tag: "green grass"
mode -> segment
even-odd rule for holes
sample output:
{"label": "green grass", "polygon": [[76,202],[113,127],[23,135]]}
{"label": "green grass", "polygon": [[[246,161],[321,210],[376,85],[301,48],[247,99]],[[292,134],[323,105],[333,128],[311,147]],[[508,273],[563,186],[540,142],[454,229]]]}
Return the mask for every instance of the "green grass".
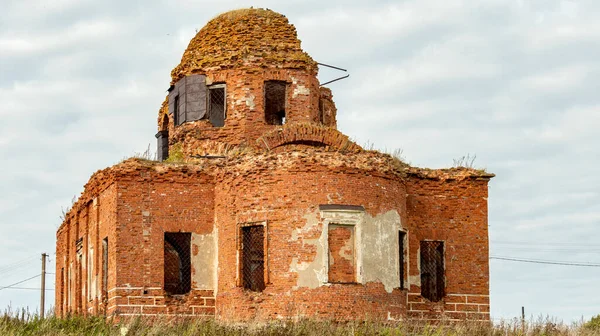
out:
{"label": "green grass", "polygon": [[416,321],[407,321],[394,323],[368,322],[356,322],[342,323],[306,320],[296,322],[274,321],[270,323],[227,324],[211,320],[184,318],[161,318],[153,320],[138,318],[118,322],[100,317],[89,317],[73,316],[62,319],[51,316],[45,319],[25,311],[15,313],[7,311],[0,318],[0,335],[116,335],[121,336],[144,335],[212,335],[239,336],[262,335],[270,336],[287,335],[297,336],[306,335],[354,335],[358,336],[367,335],[398,336],[403,335],[426,336],[452,336],[457,335],[478,336],[482,335],[505,336],[529,335],[533,336],[572,335],[600,335],[600,325],[594,320],[584,323],[566,325],[547,318],[526,322],[524,335],[522,326],[518,320],[500,322],[495,324],[480,322],[442,323],[434,325]]}

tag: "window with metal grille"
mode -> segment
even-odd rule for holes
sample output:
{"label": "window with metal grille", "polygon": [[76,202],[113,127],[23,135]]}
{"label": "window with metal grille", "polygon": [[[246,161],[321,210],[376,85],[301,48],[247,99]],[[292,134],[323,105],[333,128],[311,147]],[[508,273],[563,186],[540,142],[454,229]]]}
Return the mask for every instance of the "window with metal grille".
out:
{"label": "window with metal grille", "polygon": [[266,81],[264,86],[265,102],[265,120],[267,124],[274,125],[282,125],[285,123],[286,113],[286,93],[287,83],[283,81]]}
{"label": "window with metal grille", "polygon": [[329,224],[328,229],[328,247],[329,251],[328,266],[328,282],[333,283],[351,283],[356,282],[355,262],[354,239],[354,225],[345,225]]}
{"label": "window with metal grille", "polygon": [[445,293],[444,266],[444,249],[443,242],[439,241],[420,241],[421,281],[421,295],[431,301],[436,302],[441,300]]}
{"label": "window with metal grille", "polygon": [[264,270],[264,225],[253,225],[251,226],[245,226],[241,228],[241,264],[242,286],[247,289],[254,291],[262,291],[265,289]]}
{"label": "window with metal grille", "polygon": [[187,294],[191,289],[191,264],[190,253],[191,249],[190,244],[191,234],[179,232],[175,233],[169,233],[165,232],[164,237],[164,290],[169,294]]}
{"label": "window with metal grille", "polygon": [[209,120],[213,126],[218,127],[223,127],[226,116],[225,84],[217,84],[209,87],[209,95],[208,99],[209,105]]}
{"label": "window with metal grille", "polygon": [[400,284],[399,282],[400,289],[405,289],[404,279],[405,275],[405,241],[406,233],[402,231],[399,231],[398,240],[399,263],[399,276]]}

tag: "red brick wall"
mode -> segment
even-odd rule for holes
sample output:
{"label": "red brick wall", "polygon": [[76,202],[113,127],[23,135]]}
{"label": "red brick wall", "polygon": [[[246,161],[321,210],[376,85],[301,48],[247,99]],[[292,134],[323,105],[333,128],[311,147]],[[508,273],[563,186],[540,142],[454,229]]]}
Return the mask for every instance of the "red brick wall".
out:
{"label": "red brick wall", "polygon": [[[101,293],[103,276],[102,263],[102,239],[108,237],[109,244],[108,279],[113,281],[113,284],[109,283],[108,288],[114,287],[114,278],[116,270],[115,248],[116,244],[114,235],[116,224],[116,187],[113,183],[95,197],[69,213],[65,222],[58,230],[56,252],[57,256],[56,269],[56,285],[55,308],[58,315],[63,316],[68,313],[91,314],[97,314],[105,311],[109,298],[106,293]],[[82,249],[84,257],[80,266],[76,251],[76,241],[82,239]],[[97,285],[90,285],[88,296],[88,272],[91,272],[92,283]],[[92,248],[94,252],[91,261],[88,253]],[[69,293],[71,297],[71,305],[68,304]],[[81,275],[78,269],[81,268]]]}
{"label": "red brick wall", "polygon": [[116,231],[117,241],[118,266],[116,277],[116,312],[121,315],[136,314],[173,314],[196,315],[214,314],[214,291],[193,289],[188,295],[167,295],[163,288],[164,276],[164,232],[188,232],[196,234],[207,234],[213,232],[214,214],[214,190],[212,176],[195,172],[173,171],[161,174],[151,169],[119,178],[118,183],[118,226]]}
{"label": "red brick wall", "polygon": [[412,176],[407,179],[407,206],[409,227],[410,275],[412,279],[419,279],[420,273],[418,253],[421,240],[438,240],[444,242],[445,262],[445,288],[446,296],[439,302],[430,302],[420,295],[420,287],[412,282],[408,298],[409,316],[417,318],[437,318],[442,317],[464,319],[489,319],[489,262],[487,213],[488,179],[467,178],[462,180],[448,180],[426,179]]}
{"label": "red brick wall", "polygon": [[[223,320],[239,320],[307,317],[329,319],[382,319],[408,317],[422,318],[489,319],[489,281],[487,215],[487,178],[441,179],[410,175],[404,179],[394,169],[380,169],[386,163],[373,154],[343,154],[327,152],[284,153],[220,161],[206,161],[205,165],[172,165],[125,163],[92,178],[98,185],[91,183],[57,232],[57,276],[65,269],[66,278],[70,277],[72,305],[64,305],[68,285],[56,280],[56,309],[58,314],[73,313],[136,315],[173,314],[196,315],[214,315]],[[305,282],[296,266],[317,261],[319,239],[329,228],[318,208],[322,204],[362,205],[368,218],[379,218],[384,214],[395,213],[408,237],[406,290],[384,288],[383,282],[336,284],[336,256],[348,242],[347,234],[331,235],[324,253],[332,253],[334,262],[328,282]],[[194,289],[188,295],[166,296],[163,287],[163,233],[179,231],[200,235],[218,234],[218,268],[216,289]],[[251,223],[265,225],[265,291],[253,292],[241,288],[239,278],[239,227]],[[446,296],[438,303],[429,302],[420,295],[419,245],[421,240],[439,240],[444,242],[445,286]],[[102,241],[107,236],[109,241],[108,296],[102,294]],[[357,262],[351,275],[351,263],[341,263],[342,280],[358,279],[360,275]],[[75,248],[79,238],[86,257],[81,260],[81,279],[77,277],[79,267]],[[89,267],[96,289],[86,281]],[[88,253],[94,249],[91,263]],[[193,254],[204,253],[195,248]]]}
{"label": "red brick wall", "polygon": [[[286,124],[301,123],[318,123],[320,119],[319,112],[319,105],[320,93],[318,81],[314,74],[309,74],[304,71],[292,69],[265,69],[248,71],[240,70],[225,70],[206,73],[208,83],[226,83],[226,102],[227,106],[225,123],[224,127],[215,127],[206,119],[185,123],[175,128],[172,114],[169,115],[169,137],[170,151],[174,150],[173,144],[183,144],[183,151],[186,156],[200,154],[212,154],[232,145],[248,144],[253,146],[255,141],[266,132],[282,127],[266,124],[264,110],[264,82],[268,80],[278,80],[287,82]],[[163,127],[162,115],[168,111],[168,107],[162,106],[159,118],[159,130]]]}
{"label": "red brick wall", "polygon": [[[369,318],[381,319],[402,317],[405,311],[406,291],[395,289],[389,294],[380,283],[356,284],[331,284],[315,288],[309,288],[298,285],[298,274],[290,270],[295,258],[300,262],[309,262],[315,259],[317,252],[314,245],[304,244],[308,240],[317,239],[325,228],[318,214],[318,205],[334,203],[338,204],[363,205],[367,213],[374,216],[394,209],[404,217],[405,211],[405,190],[403,184],[393,175],[370,173],[347,167],[330,168],[310,157],[292,160],[289,154],[285,158],[286,168],[281,167],[276,161],[256,162],[255,168],[241,171],[231,168],[217,178],[223,181],[216,189],[215,215],[219,232],[219,282],[217,298],[217,316],[226,320],[268,319],[279,317],[292,317],[305,316],[317,318],[340,319]],[[243,290],[237,286],[236,249],[236,230],[239,225],[252,222],[266,222],[268,239],[266,276],[268,280],[266,289],[260,293]],[[312,218],[320,223],[309,231],[302,230]],[[302,231],[302,239],[293,239],[294,232]]]}

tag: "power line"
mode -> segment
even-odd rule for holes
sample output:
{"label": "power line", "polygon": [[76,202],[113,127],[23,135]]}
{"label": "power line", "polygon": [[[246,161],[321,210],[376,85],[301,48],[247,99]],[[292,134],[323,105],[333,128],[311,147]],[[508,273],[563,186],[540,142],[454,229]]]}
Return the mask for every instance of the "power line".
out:
{"label": "power line", "polygon": [[550,242],[538,241],[534,242],[518,241],[505,241],[489,240],[492,245],[496,244],[505,245],[516,245],[539,246],[543,246],[554,247],[552,246],[561,247],[593,247],[600,248],[600,244],[587,244],[572,242]]}
{"label": "power line", "polygon": [[545,264],[558,265],[571,266],[594,267],[600,267],[600,264],[576,262],[560,261],[541,260],[531,259],[518,258],[499,256],[490,256],[490,259],[503,260],[507,261],[520,262],[532,263]]}
{"label": "power line", "polygon": [[39,274],[34,276],[20,281],[10,285],[6,286],[0,287],[0,290],[6,289],[30,280],[41,276],[41,274]]}
{"label": "power line", "polygon": [[517,250],[522,251],[545,252],[569,252],[580,253],[595,254],[600,253],[600,248],[579,248],[557,247],[547,247],[539,246],[541,247],[511,246],[493,246],[492,249],[495,250],[505,250],[510,251]]}
{"label": "power line", "polygon": [[11,271],[13,271],[26,265],[27,265],[36,258],[32,256],[15,262],[11,264],[0,267],[0,274]]}

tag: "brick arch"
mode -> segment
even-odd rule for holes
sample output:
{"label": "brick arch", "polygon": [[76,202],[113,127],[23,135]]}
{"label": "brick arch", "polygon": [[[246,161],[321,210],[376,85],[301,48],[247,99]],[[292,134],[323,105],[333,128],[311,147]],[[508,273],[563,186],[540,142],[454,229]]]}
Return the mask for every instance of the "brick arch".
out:
{"label": "brick arch", "polygon": [[272,150],[276,148],[288,145],[295,145],[299,144],[317,147],[327,147],[332,150],[356,152],[362,151],[362,148],[351,140],[345,135],[339,131],[333,128],[325,127],[313,124],[293,124],[287,125],[267,133],[256,140],[256,147],[266,150]]}

